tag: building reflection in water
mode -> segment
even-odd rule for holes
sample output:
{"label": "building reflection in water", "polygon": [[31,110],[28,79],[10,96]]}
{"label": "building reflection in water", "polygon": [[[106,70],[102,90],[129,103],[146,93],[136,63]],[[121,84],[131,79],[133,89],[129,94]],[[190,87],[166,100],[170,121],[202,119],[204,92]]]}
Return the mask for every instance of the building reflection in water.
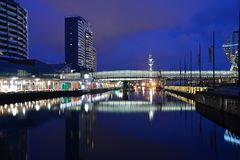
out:
{"label": "building reflection in water", "polygon": [[[86,159],[89,152],[90,152],[95,148],[94,139],[95,113],[98,112],[125,113],[146,113],[150,122],[154,120],[154,117],[157,112],[179,112],[180,114],[185,116],[185,121],[189,123],[189,120],[193,129],[193,118],[188,119],[189,113],[192,118],[192,113],[196,110],[194,101],[185,98],[177,95],[165,92],[159,93],[153,91],[147,92],[143,95],[138,93],[138,96],[143,96],[140,101],[135,99],[133,100],[131,96],[129,101],[129,93],[125,93],[121,91],[117,91],[104,94],[92,95],[85,95],[81,97],[67,97],[42,100],[10,104],[0,105],[0,159],[27,160],[28,158],[28,128],[33,127],[29,121],[33,120],[29,117],[36,117],[39,113],[41,118],[36,118],[38,122],[34,121],[34,125],[44,123],[48,118],[57,117],[65,120],[65,142],[66,159],[76,160],[79,159]],[[227,130],[224,135],[224,140],[231,143],[239,145],[239,137]],[[215,124],[210,133],[210,141],[216,150],[216,126]],[[202,116],[199,114],[199,136],[203,139],[203,128]],[[46,113],[41,117],[41,113]]]}
{"label": "building reflection in water", "polygon": [[68,111],[66,114],[65,120],[66,124],[66,159],[73,160],[86,159],[87,153],[94,149],[94,127],[95,116],[94,112],[89,112],[83,111],[79,112],[75,111]]}
{"label": "building reflection in water", "polygon": [[3,130],[0,131],[0,159],[7,160],[27,160],[28,155],[26,154],[28,153],[27,150],[27,131],[29,131],[25,128],[21,128],[13,131]]}
{"label": "building reflection in water", "polygon": [[32,111],[32,110],[36,111],[43,110],[49,110],[54,111],[59,110],[64,111],[65,109],[78,110],[81,108],[82,104],[92,104],[96,102],[109,99],[110,94],[99,94],[97,95],[84,95],[81,97],[68,97],[56,98],[44,100],[33,101],[17,103],[0,105],[0,117],[8,115],[23,117],[24,118],[27,112],[28,111]]}
{"label": "building reflection in water", "polygon": [[[66,147],[65,145],[66,150],[65,154],[67,160],[73,160],[86,159],[87,153],[93,149],[94,149],[94,138],[93,140],[94,135],[93,128],[95,120],[95,116],[94,111],[88,112],[83,110],[79,111],[74,110],[70,110],[65,112],[63,117],[65,121],[65,135]],[[19,126],[17,128],[11,129],[8,128],[0,131],[0,159],[13,160],[25,160],[29,159],[28,154],[28,126],[23,127]]]}
{"label": "building reflection in water", "polygon": [[93,103],[100,101],[109,99],[109,94],[99,94],[97,95],[87,95],[80,97],[71,97],[57,98],[45,100],[33,101],[20,103],[0,105],[0,110],[1,111],[0,118],[0,159],[23,160],[29,159],[28,154],[28,128],[34,127],[36,124],[39,125],[44,122],[48,119],[55,117],[60,118],[65,120],[66,155],[66,159],[76,160],[79,159],[85,159],[88,152],[94,148],[93,133],[93,128],[95,120],[95,114],[92,109]]}

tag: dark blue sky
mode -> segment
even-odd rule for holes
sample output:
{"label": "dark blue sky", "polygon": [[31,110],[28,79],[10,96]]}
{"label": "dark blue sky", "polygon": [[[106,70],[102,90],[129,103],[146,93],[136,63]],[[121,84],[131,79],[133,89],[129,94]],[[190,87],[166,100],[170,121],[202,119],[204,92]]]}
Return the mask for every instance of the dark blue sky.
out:
{"label": "dark blue sky", "polygon": [[35,58],[50,63],[55,63],[64,62],[64,17],[71,15],[79,15],[87,19],[92,24],[94,31],[94,43],[97,50],[97,56],[98,70],[127,69],[147,69],[147,60],[149,48],[152,48],[153,55],[155,62],[154,69],[170,69],[177,68],[180,62],[184,60],[184,55],[188,56],[191,48],[194,53],[194,61],[197,62],[197,48],[200,41],[203,47],[203,56],[204,60],[203,68],[209,69],[208,58],[208,48],[211,44],[212,32],[216,31],[217,44],[216,55],[217,53],[216,69],[229,69],[230,65],[225,57],[221,46],[230,36],[232,31],[236,30],[238,17],[237,17],[240,6],[240,0],[167,0],[164,0],[92,0],[16,0],[28,10],[29,14],[29,52],[30,58]]}

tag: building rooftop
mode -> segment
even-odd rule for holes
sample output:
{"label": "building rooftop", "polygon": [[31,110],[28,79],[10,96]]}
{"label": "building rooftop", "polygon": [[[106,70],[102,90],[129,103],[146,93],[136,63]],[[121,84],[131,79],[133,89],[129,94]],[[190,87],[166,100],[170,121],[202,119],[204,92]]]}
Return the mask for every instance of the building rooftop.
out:
{"label": "building rooftop", "polygon": [[14,59],[0,58],[0,74],[1,76],[16,75],[35,75],[48,74],[52,74],[61,72],[65,68],[66,64],[47,64],[38,60],[18,60]]}

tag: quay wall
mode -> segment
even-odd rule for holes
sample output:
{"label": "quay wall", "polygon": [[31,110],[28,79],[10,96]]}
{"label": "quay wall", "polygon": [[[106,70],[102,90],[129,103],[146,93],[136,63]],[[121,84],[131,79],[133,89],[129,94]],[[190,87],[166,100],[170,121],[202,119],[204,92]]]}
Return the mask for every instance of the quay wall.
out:
{"label": "quay wall", "polygon": [[109,91],[117,89],[121,89],[119,88],[103,88],[101,89],[82,90],[58,91],[43,91],[25,92],[7,93],[1,93],[0,96],[0,104],[11,103],[16,102],[27,101],[44,99],[48,98],[65,97],[76,96],[80,96],[86,94],[95,94]]}
{"label": "quay wall", "polygon": [[238,116],[240,116],[240,100],[239,96],[231,96],[214,93],[208,92],[197,92],[195,96],[195,98],[196,102],[210,107],[220,111],[222,111]]}

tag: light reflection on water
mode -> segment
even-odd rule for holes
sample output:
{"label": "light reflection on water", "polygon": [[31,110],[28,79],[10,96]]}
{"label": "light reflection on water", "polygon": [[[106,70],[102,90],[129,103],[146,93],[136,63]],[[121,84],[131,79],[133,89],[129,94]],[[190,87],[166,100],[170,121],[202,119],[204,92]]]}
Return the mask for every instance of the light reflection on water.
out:
{"label": "light reflection on water", "polygon": [[26,113],[26,111],[32,110],[39,111],[40,109],[57,110],[72,109],[76,109],[80,106],[84,104],[85,105],[90,105],[96,102],[98,102],[104,100],[108,100],[110,95],[111,94],[104,93],[103,94],[93,95],[84,95],[81,97],[65,97],[49,99],[45,100],[41,100],[24,102],[19,103],[9,104],[0,105],[0,116],[2,116],[12,114],[13,116],[17,116],[18,114],[23,115],[27,114]]}
{"label": "light reflection on water", "polygon": [[67,159],[71,160],[78,159],[177,159],[240,159],[239,137],[230,131],[207,119],[196,111],[195,102],[180,96],[173,94],[151,90],[142,92],[129,93],[117,91],[94,95],[86,95],[79,97],[65,97],[10,104],[0,105],[0,159],[28,159],[32,160],[41,159]]}
{"label": "light reflection on water", "polygon": [[239,136],[236,135],[228,130],[225,130],[224,136],[224,140],[231,143],[236,145],[239,146],[240,146],[240,140]]}

